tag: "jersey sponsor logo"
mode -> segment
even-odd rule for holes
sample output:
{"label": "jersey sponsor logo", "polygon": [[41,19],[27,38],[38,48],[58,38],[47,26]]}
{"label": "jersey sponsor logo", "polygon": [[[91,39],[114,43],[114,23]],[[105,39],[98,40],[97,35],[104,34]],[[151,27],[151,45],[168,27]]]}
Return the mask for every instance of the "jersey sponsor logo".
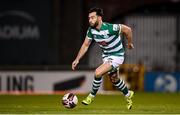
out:
{"label": "jersey sponsor logo", "polygon": [[99,32],[98,31],[93,29],[92,32],[93,35],[94,33],[94,37],[97,38],[98,35],[99,37],[107,39],[109,37],[108,33],[109,35],[109,31],[107,30],[103,30]]}
{"label": "jersey sponsor logo", "polygon": [[110,37],[107,35],[102,36],[106,39]]}
{"label": "jersey sponsor logo", "polygon": [[100,41],[102,42],[98,42],[99,44],[103,46],[107,46],[108,45],[106,41]]}

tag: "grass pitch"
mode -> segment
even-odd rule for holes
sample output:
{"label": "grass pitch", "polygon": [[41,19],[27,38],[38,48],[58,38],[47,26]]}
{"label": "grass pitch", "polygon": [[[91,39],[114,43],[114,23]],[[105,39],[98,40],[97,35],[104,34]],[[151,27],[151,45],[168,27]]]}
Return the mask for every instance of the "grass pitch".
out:
{"label": "grass pitch", "polygon": [[78,105],[73,109],[67,109],[62,106],[61,101],[62,95],[0,95],[0,114],[140,114],[153,114],[151,113],[160,114],[172,114],[176,113],[180,114],[180,93],[142,93],[136,92],[134,98],[133,97],[134,104],[133,108],[131,110],[127,110],[126,105],[126,103],[123,96],[119,94],[120,95],[100,95],[98,94],[93,103],[89,105],[82,105],[81,102],[86,96],[87,95],[79,95],[77,94],[79,101]]}

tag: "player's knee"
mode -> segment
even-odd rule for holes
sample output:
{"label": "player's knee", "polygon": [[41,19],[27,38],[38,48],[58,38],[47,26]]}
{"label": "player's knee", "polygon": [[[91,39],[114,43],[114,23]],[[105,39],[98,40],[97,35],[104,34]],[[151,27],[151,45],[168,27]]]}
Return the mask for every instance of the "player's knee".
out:
{"label": "player's knee", "polygon": [[119,78],[118,77],[117,72],[114,72],[109,74],[110,79],[113,84],[117,82],[118,82]]}
{"label": "player's knee", "polygon": [[102,73],[96,69],[95,72],[95,77],[101,77],[102,75]]}

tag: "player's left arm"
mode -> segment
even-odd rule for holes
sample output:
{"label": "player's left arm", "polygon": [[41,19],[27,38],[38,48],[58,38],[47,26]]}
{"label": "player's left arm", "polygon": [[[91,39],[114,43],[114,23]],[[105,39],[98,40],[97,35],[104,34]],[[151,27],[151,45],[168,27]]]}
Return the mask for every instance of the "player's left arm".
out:
{"label": "player's left arm", "polygon": [[132,29],[129,27],[125,25],[121,24],[119,25],[120,27],[120,33],[126,34],[125,35],[126,37],[128,42],[127,47],[129,49],[133,49],[134,48],[132,40]]}

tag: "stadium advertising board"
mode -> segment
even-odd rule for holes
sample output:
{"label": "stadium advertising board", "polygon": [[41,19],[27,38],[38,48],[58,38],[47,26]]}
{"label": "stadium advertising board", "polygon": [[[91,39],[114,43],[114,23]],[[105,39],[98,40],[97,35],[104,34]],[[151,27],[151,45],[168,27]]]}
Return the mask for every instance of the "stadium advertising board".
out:
{"label": "stadium advertising board", "polygon": [[147,72],[145,75],[144,83],[144,87],[145,91],[149,91],[164,92],[175,92],[180,91],[180,72],[171,73],[159,72]]}
{"label": "stadium advertising board", "polygon": [[[7,93],[10,92],[17,92],[36,93],[47,93],[60,92],[69,91],[73,92],[86,93],[90,91],[91,89],[92,82],[93,80],[94,72],[85,71],[77,72],[64,71],[62,72],[0,72],[0,91],[3,92]],[[103,87],[99,88],[102,89],[102,88]]]}

